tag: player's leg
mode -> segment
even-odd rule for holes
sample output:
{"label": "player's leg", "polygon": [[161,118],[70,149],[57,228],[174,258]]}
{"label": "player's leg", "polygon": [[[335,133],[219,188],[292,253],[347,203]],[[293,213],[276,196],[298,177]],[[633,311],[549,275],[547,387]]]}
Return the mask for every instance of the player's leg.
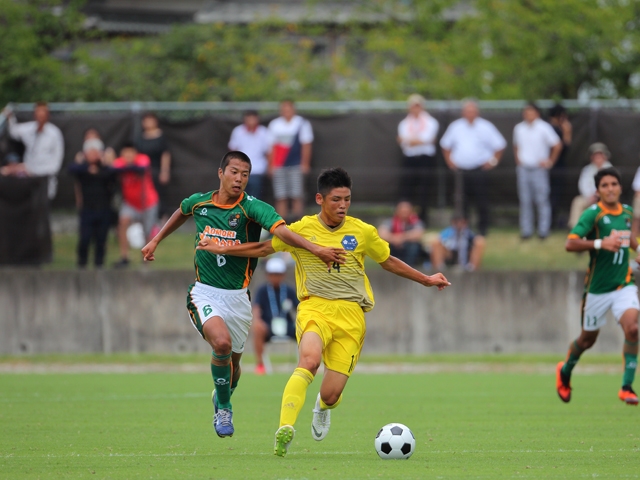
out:
{"label": "player's leg", "polygon": [[274,451],[275,455],[283,457],[285,456],[292,441],[295,431],[293,427],[305,402],[307,389],[313,380],[321,361],[324,344],[320,329],[314,324],[310,324],[309,329],[300,336],[299,349],[299,359],[298,364],[286,385],[283,394],[280,416],[280,426],[276,432],[275,437]]}
{"label": "player's leg", "polygon": [[624,371],[622,387],[619,393],[619,398],[629,404],[634,405],[638,405],[638,397],[631,387],[634,380],[637,367],[638,351],[638,310],[634,309],[627,309],[620,319],[620,324],[624,332],[625,337],[623,350],[624,366]]}
{"label": "player's leg", "polygon": [[263,358],[264,348],[269,332],[269,328],[265,321],[259,320],[254,320],[251,327],[253,338],[254,350],[256,357],[256,366],[255,373],[261,375],[265,374],[265,368]]}

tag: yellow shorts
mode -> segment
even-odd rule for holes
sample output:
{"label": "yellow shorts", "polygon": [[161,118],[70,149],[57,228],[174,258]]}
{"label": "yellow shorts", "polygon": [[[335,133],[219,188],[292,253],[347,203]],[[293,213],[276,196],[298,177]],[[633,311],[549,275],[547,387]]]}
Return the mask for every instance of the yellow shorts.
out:
{"label": "yellow shorts", "polygon": [[329,300],[317,297],[310,297],[299,304],[296,322],[296,334],[298,343],[305,332],[314,332],[319,335],[323,343],[323,360],[326,368],[348,376],[352,373],[358,361],[365,337],[366,332],[365,317],[362,308],[356,303],[343,300]]}

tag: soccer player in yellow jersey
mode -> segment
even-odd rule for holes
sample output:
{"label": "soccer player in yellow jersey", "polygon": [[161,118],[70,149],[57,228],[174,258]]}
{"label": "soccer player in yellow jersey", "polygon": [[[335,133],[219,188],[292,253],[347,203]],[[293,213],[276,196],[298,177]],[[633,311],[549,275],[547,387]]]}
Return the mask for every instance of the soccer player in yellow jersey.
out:
{"label": "soccer player in yellow jersey", "polygon": [[451,285],[441,273],[428,276],[414,269],[391,255],[388,243],[380,238],[375,227],[347,215],[351,200],[351,178],[341,167],[323,171],[318,179],[318,191],[316,201],[321,208],[319,215],[307,216],[290,226],[291,230],[312,242],[344,252],[344,264],[335,263],[330,269],[318,259],[304,250],[287,245],[277,238],[265,242],[226,246],[203,240],[197,248],[219,254],[231,254],[237,256],[262,257],[278,251],[289,251],[296,262],[297,295],[300,301],[296,323],[296,334],[299,345],[299,362],[285,388],[281,404],[280,425],[275,437],[275,455],[285,456],[295,433],[293,426],[305,401],[307,388],[313,380],[322,359],[325,365],[325,373],[313,412],[312,435],[315,440],[321,440],[328,434],[331,410],[340,404],[343,390],[358,361],[366,333],[364,313],[374,307],[374,296],[364,269],[365,256],[369,256],[386,270],[426,286],[436,286],[440,290]]}

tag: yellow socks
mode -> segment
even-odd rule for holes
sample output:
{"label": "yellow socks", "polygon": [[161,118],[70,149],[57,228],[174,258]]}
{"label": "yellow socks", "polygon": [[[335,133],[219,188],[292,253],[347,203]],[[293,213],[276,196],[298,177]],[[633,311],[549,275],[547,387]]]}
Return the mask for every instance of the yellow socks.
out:
{"label": "yellow socks", "polygon": [[287,425],[294,425],[306,399],[306,391],[308,387],[312,382],[314,378],[313,374],[308,370],[301,368],[296,368],[289,380],[284,390],[281,407],[280,426]]}

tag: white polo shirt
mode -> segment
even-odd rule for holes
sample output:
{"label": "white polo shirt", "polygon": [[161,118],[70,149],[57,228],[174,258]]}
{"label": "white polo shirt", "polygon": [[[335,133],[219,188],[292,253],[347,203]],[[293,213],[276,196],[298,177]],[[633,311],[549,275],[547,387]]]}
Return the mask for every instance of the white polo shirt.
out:
{"label": "white polo shirt", "polygon": [[459,169],[473,169],[478,168],[490,160],[499,151],[506,147],[506,140],[492,123],[478,116],[471,124],[464,118],[457,119],[449,125],[440,142],[442,148],[451,151],[451,160]]}
{"label": "white polo shirt", "polygon": [[548,159],[551,148],[561,141],[551,125],[539,118],[530,123],[524,121],[515,125],[513,133],[513,143],[517,150],[517,154],[520,165],[531,168],[539,167],[540,163]]}
{"label": "white polo shirt", "polygon": [[57,180],[56,176],[62,165],[64,154],[64,141],[63,136],[59,128],[51,123],[45,123],[41,132],[37,132],[38,126],[36,121],[18,123],[14,116],[9,116],[9,133],[11,137],[22,142],[26,148],[23,159],[24,167],[31,176],[49,176],[48,193],[49,199],[55,198],[57,188]]}
{"label": "white polo shirt", "polygon": [[[402,120],[398,126],[398,136],[400,139],[400,145],[405,156],[410,157],[422,155],[434,156],[436,152],[435,142],[439,128],[439,122],[426,112],[422,111],[417,118],[410,114]],[[422,143],[418,145],[409,145],[410,140],[418,140]]]}
{"label": "white polo shirt", "polygon": [[301,144],[308,144],[313,142],[314,137],[311,125],[309,121],[298,115],[294,115],[289,122],[283,117],[278,117],[271,121],[268,128],[273,139],[273,143],[289,147],[293,144],[296,134],[299,134],[299,139]]}
{"label": "white polo shirt", "polygon": [[250,173],[260,175],[266,172],[268,164],[267,157],[272,145],[272,139],[269,131],[264,125],[258,125],[255,131],[251,132],[247,129],[245,125],[241,124],[234,128],[231,135],[228,146],[230,150],[240,151],[246,154],[250,158],[252,167]]}

